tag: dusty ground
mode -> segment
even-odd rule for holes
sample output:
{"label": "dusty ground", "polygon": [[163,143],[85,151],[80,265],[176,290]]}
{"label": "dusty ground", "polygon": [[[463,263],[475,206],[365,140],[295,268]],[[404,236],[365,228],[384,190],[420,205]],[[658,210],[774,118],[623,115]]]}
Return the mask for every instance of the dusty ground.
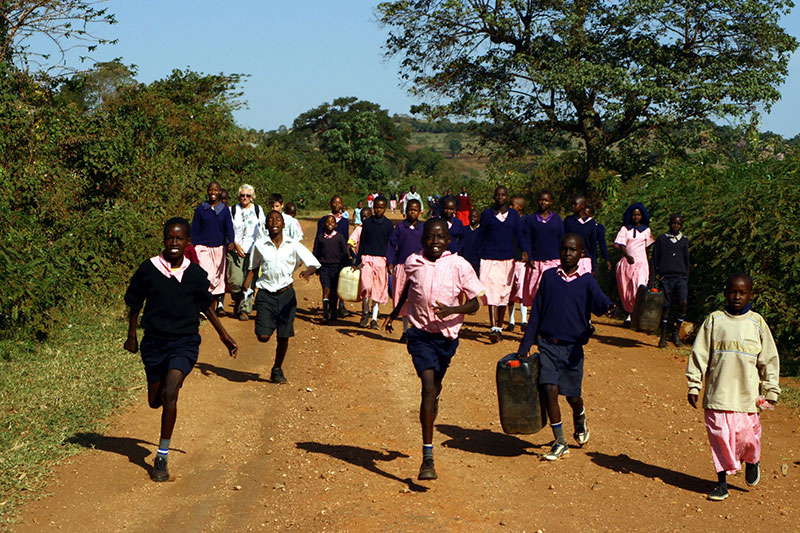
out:
{"label": "dusty ground", "polygon": [[[714,472],[700,412],[687,407],[684,379],[685,353],[653,348],[655,338],[620,328],[610,321],[598,320],[596,335],[587,346],[584,392],[593,437],[584,449],[574,447],[564,460],[552,463],[539,460],[551,438],[549,429],[530,436],[507,436],[500,429],[494,380],[495,362],[517,347],[521,334],[511,334],[499,345],[487,344],[484,310],[469,318],[459,349],[446,378],[434,440],[439,481],[417,482],[415,477],[422,457],[418,419],[419,384],[404,345],[393,335],[359,329],[355,315],[334,326],[319,325],[320,289],[317,280],[296,283],[300,310],[285,369],[289,385],[267,383],[275,342],[260,346],[253,335],[253,321],[222,320],[241,347],[239,358],[232,361],[210,326],[204,325],[200,361],[183,388],[170,459],[171,482],[155,484],[148,477],[158,438],[159,412],[148,409],[144,400],[114,418],[104,435],[80,435],[73,437],[91,449],[58,468],[49,489],[52,495],[26,505],[18,531],[167,531],[301,530],[306,531],[424,531],[723,530],[782,531],[797,530],[800,463],[798,412],[780,407],[762,417],[764,429],[761,484],[750,491],[741,475],[730,479],[731,498],[718,504],[705,500]],[[567,435],[572,433],[571,420],[565,416]]]}

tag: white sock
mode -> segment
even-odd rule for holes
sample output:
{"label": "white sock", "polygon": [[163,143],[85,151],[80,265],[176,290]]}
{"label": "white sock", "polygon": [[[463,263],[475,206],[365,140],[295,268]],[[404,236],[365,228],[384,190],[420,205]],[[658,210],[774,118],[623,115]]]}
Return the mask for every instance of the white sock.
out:
{"label": "white sock", "polygon": [[512,303],[510,303],[508,307],[509,309],[509,324],[513,325],[514,323],[515,325],[515,305],[512,301]]}
{"label": "white sock", "polygon": [[521,319],[522,324],[526,324],[527,322],[528,308],[520,303],[520,307]]}
{"label": "white sock", "polygon": [[379,306],[378,302],[373,304],[372,313],[372,319],[377,321],[379,313]]}

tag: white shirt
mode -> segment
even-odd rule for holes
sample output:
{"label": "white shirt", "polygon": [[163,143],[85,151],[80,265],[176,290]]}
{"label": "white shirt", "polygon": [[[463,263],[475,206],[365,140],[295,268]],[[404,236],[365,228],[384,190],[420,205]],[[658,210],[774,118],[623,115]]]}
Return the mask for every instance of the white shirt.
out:
{"label": "white shirt", "polygon": [[411,192],[409,191],[405,196],[403,200],[403,210],[404,212],[409,201],[415,199],[419,201],[421,205],[422,203],[422,198],[420,194],[416,192]]}
{"label": "white shirt", "polygon": [[[235,241],[242,249],[245,254],[249,253],[265,224],[265,214],[263,209],[259,210],[258,217],[256,214],[255,204],[251,203],[249,207],[245,209],[240,205],[236,206],[235,214],[232,219],[234,230]],[[233,216],[233,210],[231,207],[231,213]]]}
{"label": "white shirt", "polygon": [[295,218],[285,213],[282,213],[284,224],[283,234],[284,238],[288,237],[296,241],[301,241],[303,238],[303,233],[299,228],[301,227]]}
{"label": "white shirt", "polygon": [[307,267],[321,268],[321,264],[310,251],[297,241],[284,235],[281,245],[277,248],[268,236],[260,238],[256,241],[249,259],[247,267],[248,270],[256,270],[261,266],[261,274],[256,283],[257,288],[266,290],[270,292],[275,292],[293,283],[293,273],[297,267],[299,260]]}

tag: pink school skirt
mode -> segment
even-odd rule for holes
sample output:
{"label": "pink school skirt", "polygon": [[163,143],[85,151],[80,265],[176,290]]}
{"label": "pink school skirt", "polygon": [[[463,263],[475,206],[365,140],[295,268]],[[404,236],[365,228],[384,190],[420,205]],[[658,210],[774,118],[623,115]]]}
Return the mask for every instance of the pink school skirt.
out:
{"label": "pink school skirt", "polygon": [[385,257],[363,255],[361,259],[362,264],[361,275],[361,294],[362,298],[370,298],[374,303],[385,304],[388,300],[388,275]]}
{"label": "pink school skirt", "polygon": [[616,264],[616,278],[621,302],[624,309],[627,313],[632,313],[636,298],[636,294],[640,285],[647,285],[649,280],[649,267],[647,261],[638,258],[634,264],[629,264],[624,257]]}
{"label": "pink school skirt", "polygon": [[226,257],[225,246],[211,247],[200,245],[195,245],[195,250],[200,266],[206,271],[210,285],[209,290],[211,294],[215,295],[224,294],[225,290],[225,275]]}
{"label": "pink school skirt", "polygon": [[390,200],[390,207],[392,212],[394,212],[396,209],[397,204],[397,200]]}
{"label": "pink school skirt", "polygon": [[499,306],[507,305],[509,302],[513,280],[515,263],[514,259],[500,260],[481,259],[480,268],[480,280],[486,290],[484,301],[486,305]]}
{"label": "pink school skirt", "polygon": [[516,303],[524,302],[523,301],[526,271],[528,268],[526,262],[520,261],[514,261],[514,271],[509,301]]}
{"label": "pink school skirt", "polygon": [[[393,293],[392,297],[395,306],[399,300],[407,278],[404,267],[404,264],[398,264],[394,266],[393,275],[394,278],[393,283]],[[399,312],[398,316],[406,316],[407,312],[407,301]]]}
{"label": "pink school skirt", "polygon": [[540,285],[542,276],[545,271],[560,266],[560,259],[550,259],[552,260],[534,261],[534,268],[526,268],[526,275],[523,292],[523,297],[522,301],[524,305],[531,306],[535,298],[537,292]]}
{"label": "pink school skirt", "polygon": [[727,474],[735,474],[741,467],[741,461],[755,463],[760,461],[761,441],[762,430],[758,413],[752,413],[724,411],[705,409],[705,424],[712,453],[712,458],[716,472],[726,471]]}

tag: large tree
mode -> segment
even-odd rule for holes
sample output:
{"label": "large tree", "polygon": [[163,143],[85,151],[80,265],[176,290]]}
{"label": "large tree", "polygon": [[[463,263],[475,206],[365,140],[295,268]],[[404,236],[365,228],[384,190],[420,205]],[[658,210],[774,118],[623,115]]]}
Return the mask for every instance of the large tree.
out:
{"label": "large tree", "polygon": [[431,117],[490,117],[516,138],[521,128],[544,125],[555,132],[576,136],[584,142],[587,171],[602,166],[610,148],[645,128],[702,118],[744,120],[779,99],[778,87],[786,77],[789,58],[798,44],[779,24],[779,18],[794,6],[790,0],[402,0],[381,3],[378,7],[381,22],[388,27],[387,54],[401,56],[401,76],[410,86],[410,92],[426,103],[411,109]]}

